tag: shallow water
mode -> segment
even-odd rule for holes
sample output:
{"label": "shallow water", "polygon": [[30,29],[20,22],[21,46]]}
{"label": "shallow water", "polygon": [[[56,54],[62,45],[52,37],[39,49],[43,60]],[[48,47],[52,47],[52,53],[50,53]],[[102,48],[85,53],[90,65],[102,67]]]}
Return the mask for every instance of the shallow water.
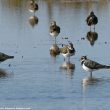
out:
{"label": "shallow water", "polygon": [[[65,0],[38,0],[39,10],[35,14],[38,19],[38,23],[35,25],[30,25],[29,18],[35,15],[29,12],[27,8],[27,0],[0,0],[0,47],[0,52],[15,56],[16,58],[5,61],[0,64],[0,70],[4,71],[6,74],[5,76],[1,76],[0,81],[0,107],[15,108],[15,107],[22,108],[29,108],[33,110],[82,110],[109,110],[110,106],[110,93],[109,95],[110,87],[109,89],[110,81],[110,70],[100,70],[93,73],[94,79],[92,80],[89,79],[89,75],[82,69],[79,60],[82,55],[87,55],[91,59],[101,63],[109,65],[110,63],[110,56],[109,52],[110,48],[110,31],[109,27],[110,23],[110,1],[106,0],[99,0],[88,2],[78,2],[70,0],[69,1]],[[54,45],[54,40],[49,34],[49,30],[50,22],[54,19],[61,28],[61,32],[57,38],[57,43],[60,48],[62,43],[67,43],[68,41],[72,41],[75,47],[76,53],[71,59],[71,63],[75,65],[74,70],[64,70],[59,67],[64,63],[62,55],[59,55],[55,58],[51,56],[49,50],[53,43]],[[98,35],[96,40],[92,46],[86,37],[90,29],[86,24],[85,20],[91,10],[93,10],[98,17],[99,21],[97,25],[95,31]],[[69,39],[64,39],[66,37]]]}

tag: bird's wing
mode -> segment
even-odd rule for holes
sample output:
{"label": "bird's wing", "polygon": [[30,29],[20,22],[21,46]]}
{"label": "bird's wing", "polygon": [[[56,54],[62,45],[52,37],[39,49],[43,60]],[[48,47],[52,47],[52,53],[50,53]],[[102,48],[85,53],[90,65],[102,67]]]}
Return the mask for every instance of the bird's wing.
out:
{"label": "bird's wing", "polygon": [[94,17],[94,21],[96,25],[98,23],[98,19],[95,15]]}
{"label": "bird's wing", "polygon": [[93,23],[93,17],[90,17],[87,22],[88,24],[88,25]]}
{"label": "bird's wing", "polygon": [[57,30],[60,34],[60,28],[61,27],[57,26]]}
{"label": "bird's wing", "polygon": [[84,64],[86,64],[84,65],[91,69],[97,69],[106,68],[108,66],[100,64],[94,61],[90,60],[87,59]]}
{"label": "bird's wing", "polygon": [[68,47],[66,46],[62,48],[60,48],[60,52],[66,54],[68,51]]}
{"label": "bird's wing", "polygon": [[50,31],[56,31],[60,32],[60,27],[56,25],[52,25],[51,27],[50,25]]}
{"label": "bird's wing", "polygon": [[90,15],[86,18],[86,22],[88,22],[88,20],[89,20],[91,16]]}

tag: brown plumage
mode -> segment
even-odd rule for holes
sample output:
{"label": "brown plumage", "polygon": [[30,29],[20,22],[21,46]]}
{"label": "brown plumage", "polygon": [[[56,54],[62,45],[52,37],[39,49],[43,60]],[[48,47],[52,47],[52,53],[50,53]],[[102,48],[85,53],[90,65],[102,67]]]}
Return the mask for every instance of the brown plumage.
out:
{"label": "brown plumage", "polygon": [[12,56],[5,54],[1,52],[0,53],[0,62],[2,62],[8,59],[11,59],[15,57],[13,56]]}
{"label": "brown plumage", "polygon": [[39,21],[37,16],[32,16],[29,18],[29,22],[32,27],[33,27],[38,24],[38,20]]}
{"label": "brown plumage", "polygon": [[50,30],[50,35],[53,37],[57,37],[60,32],[60,28],[56,23],[54,20],[53,22],[51,22],[50,28],[49,32]]}
{"label": "brown plumage", "polygon": [[93,11],[91,11],[89,16],[88,16],[86,20],[88,27],[89,25],[91,30],[91,26],[94,25],[94,29],[95,31],[95,26],[98,22],[98,18],[96,16]]}
{"label": "brown plumage", "polygon": [[91,45],[92,46],[93,46],[95,42],[98,38],[98,33],[96,32],[89,31],[88,33],[87,31],[87,36],[86,37],[90,43]]}
{"label": "brown plumage", "polygon": [[75,48],[74,48],[72,43],[70,41],[69,44],[64,46],[63,48],[60,48],[60,52],[64,57],[64,61],[66,57],[68,57],[68,61],[71,59],[69,58],[75,54]]}
{"label": "brown plumage", "polygon": [[50,55],[55,57],[60,54],[60,50],[57,44],[53,44],[51,48],[50,49]]}
{"label": "brown plumage", "polygon": [[28,6],[28,10],[31,12],[33,12],[36,13],[34,12],[38,10],[38,5],[34,0],[30,0]]}

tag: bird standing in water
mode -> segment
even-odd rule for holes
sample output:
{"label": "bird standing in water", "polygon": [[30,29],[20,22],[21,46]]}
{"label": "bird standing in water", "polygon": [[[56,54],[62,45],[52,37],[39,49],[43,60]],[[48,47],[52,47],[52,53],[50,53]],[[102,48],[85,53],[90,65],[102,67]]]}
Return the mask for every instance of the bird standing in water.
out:
{"label": "bird standing in water", "polygon": [[28,10],[31,12],[35,13],[38,9],[38,5],[34,0],[30,0],[28,6]]}
{"label": "bird standing in water", "polygon": [[67,57],[69,62],[70,61],[70,57],[74,55],[75,54],[75,50],[72,42],[69,42],[69,44],[64,46],[63,48],[60,48],[60,52],[64,57],[64,61]]}
{"label": "bird standing in water", "polygon": [[82,68],[86,71],[87,71],[91,73],[91,78],[92,76],[92,72],[96,70],[103,69],[110,69],[110,66],[104,65],[96,62],[89,59],[85,56],[82,56],[80,60],[81,62]]}
{"label": "bird standing in water", "polygon": [[54,22],[51,22],[50,28],[49,32],[50,30],[50,35],[55,38],[55,45],[56,43],[56,38],[59,34],[60,32],[60,28],[56,23],[56,21],[52,21]]}
{"label": "bird standing in water", "polygon": [[96,16],[93,11],[91,11],[89,16],[87,17],[86,21],[88,26],[90,26],[90,31],[91,29],[92,24],[94,27],[94,32],[95,30],[95,26],[98,22],[98,18]]}

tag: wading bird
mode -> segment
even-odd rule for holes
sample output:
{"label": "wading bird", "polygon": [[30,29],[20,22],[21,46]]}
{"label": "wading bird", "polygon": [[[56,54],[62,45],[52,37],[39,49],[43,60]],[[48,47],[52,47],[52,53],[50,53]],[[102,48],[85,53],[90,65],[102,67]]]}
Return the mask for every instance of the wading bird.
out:
{"label": "wading bird", "polygon": [[54,22],[51,22],[50,28],[49,32],[50,30],[50,35],[55,38],[55,44],[56,42],[56,38],[59,34],[60,32],[60,28],[56,23],[56,21],[52,21]]}
{"label": "wading bird", "polygon": [[95,26],[98,22],[98,18],[96,16],[93,11],[91,11],[89,16],[87,17],[86,21],[88,26],[90,26],[90,31],[91,29],[92,24],[94,27],[94,32],[95,30]]}
{"label": "wading bird", "polygon": [[82,56],[80,60],[81,62],[82,68],[86,71],[90,72],[90,76],[92,77],[92,72],[96,70],[103,69],[110,69],[110,66],[104,65],[96,62],[89,59],[85,56]]}
{"label": "wading bird", "polygon": [[68,45],[64,45],[64,47],[60,48],[60,52],[64,57],[64,61],[67,57],[69,62],[70,61],[70,57],[74,55],[75,53],[75,49],[72,42],[68,42],[70,43]]}
{"label": "wading bird", "polygon": [[30,0],[28,6],[28,10],[31,12],[35,13],[38,9],[38,4],[34,1],[36,0]]}

